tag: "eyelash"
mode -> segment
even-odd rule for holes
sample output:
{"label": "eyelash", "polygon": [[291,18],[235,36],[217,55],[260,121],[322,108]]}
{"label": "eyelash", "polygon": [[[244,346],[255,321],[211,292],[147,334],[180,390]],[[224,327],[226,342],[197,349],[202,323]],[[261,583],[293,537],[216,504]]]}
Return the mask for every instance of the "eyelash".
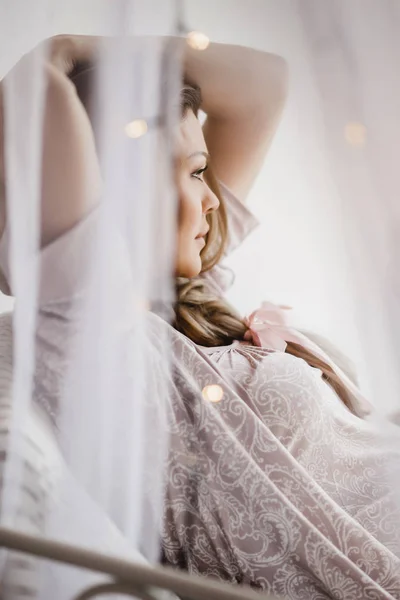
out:
{"label": "eyelash", "polygon": [[200,176],[207,170],[208,166],[207,164],[205,167],[198,170],[193,173],[192,172],[192,176],[199,180],[203,182],[204,181],[202,177]]}

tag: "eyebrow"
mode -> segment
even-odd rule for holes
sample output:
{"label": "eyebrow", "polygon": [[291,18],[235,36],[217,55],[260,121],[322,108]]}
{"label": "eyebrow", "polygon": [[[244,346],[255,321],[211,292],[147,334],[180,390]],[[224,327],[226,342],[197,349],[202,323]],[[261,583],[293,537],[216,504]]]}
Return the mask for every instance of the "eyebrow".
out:
{"label": "eyebrow", "polygon": [[208,161],[210,159],[210,155],[206,152],[202,151],[196,151],[188,156],[187,159],[189,159],[196,156],[200,155],[205,157]]}

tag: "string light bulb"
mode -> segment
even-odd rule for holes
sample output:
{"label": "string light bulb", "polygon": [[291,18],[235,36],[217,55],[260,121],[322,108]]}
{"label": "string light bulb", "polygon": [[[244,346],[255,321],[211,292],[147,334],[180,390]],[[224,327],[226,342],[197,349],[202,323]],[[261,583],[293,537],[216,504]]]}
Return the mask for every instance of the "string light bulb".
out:
{"label": "string light bulb", "polygon": [[208,385],[204,387],[202,391],[202,395],[205,400],[209,402],[216,403],[220,402],[223,396],[223,391],[222,387],[216,384],[212,384],[214,385]]}
{"label": "string light bulb", "polygon": [[188,45],[192,48],[200,51],[205,50],[209,46],[210,42],[209,38],[203,33],[198,31],[192,31],[187,34],[186,39]]}
{"label": "string light bulb", "polygon": [[344,131],[344,135],[347,142],[348,143],[353,146],[360,147],[364,146],[366,144],[367,134],[367,128],[363,123],[359,122],[350,122],[346,124]]}
{"label": "string light bulb", "polygon": [[148,126],[146,121],[142,119],[138,119],[132,121],[125,126],[125,132],[128,137],[135,139],[141,137],[146,134],[148,130]]}

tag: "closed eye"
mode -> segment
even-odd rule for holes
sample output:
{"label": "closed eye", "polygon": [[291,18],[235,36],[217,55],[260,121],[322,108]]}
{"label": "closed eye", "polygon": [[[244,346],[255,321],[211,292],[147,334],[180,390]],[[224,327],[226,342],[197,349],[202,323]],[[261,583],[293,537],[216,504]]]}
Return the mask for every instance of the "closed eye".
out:
{"label": "closed eye", "polygon": [[204,180],[202,176],[207,169],[208,169],[208,165],[205,166],[205,167],[198,170],[192,173],[192,176],[201,181],[205,181]]}

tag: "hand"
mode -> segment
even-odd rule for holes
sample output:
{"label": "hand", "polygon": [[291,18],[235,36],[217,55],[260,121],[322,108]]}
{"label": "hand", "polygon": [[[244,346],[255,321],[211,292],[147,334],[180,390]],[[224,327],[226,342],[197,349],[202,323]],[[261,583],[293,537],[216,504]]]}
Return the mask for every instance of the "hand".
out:
{"label": "hand", "polygon": [[58,35],[49,40],[50,46],[50,62],[61,72],[66,75],[70,75],[78,63],[92,61],[97,55],[99,43],[99,38],[95,36]]}

